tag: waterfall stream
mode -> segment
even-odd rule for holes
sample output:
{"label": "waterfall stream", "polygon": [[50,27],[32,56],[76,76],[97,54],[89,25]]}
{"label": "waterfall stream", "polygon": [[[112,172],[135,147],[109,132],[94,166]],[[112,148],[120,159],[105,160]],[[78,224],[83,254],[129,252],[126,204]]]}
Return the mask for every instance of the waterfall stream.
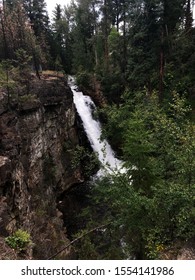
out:
{"label": "waterfall stream", "polygon": [[[94,103],[90,97],[85,95],[79,91],[76,85],[73,77],[69,77],[68,83],[71,89],[73,94],[73,98],[76,109],[83,123],[83,126],[89,141],[94,152],[96,153],[101,164],[101,167],[95,177],[103,177],[107,174],[112,174],[115,172],[126,173],[126,168],[123,167],[123,162],[119,160],[115,157],[115,154],[110,145],[106,139],[101,139],[102,130],[101,125],[98,119],[93,117],[96,107]],[[120,244],[123,252],[125,252],[126,243],[124,239],[120,239]],[[128,255],[127,259],[132,259],[132,257]]]}
{"label": "waterfall stream", "polygon": [[85,95],[79,91],[76,85],[73,77],[69,77],[69,82],[68,82],[73,94],[74,102],[77,111],[83,123],[83,126],[90,143],[93,150],[97,155],[102,167],[97,175],[100,176],[106,173],[111,173],[115,171],[123,171],[122,166],[122,161],[118,160],[115,156],[114,152],[111,147],[107,140],[101,140],[102,129],[99,120],[93,118],[93,112],[97,109],[94,103],[90,97]]}

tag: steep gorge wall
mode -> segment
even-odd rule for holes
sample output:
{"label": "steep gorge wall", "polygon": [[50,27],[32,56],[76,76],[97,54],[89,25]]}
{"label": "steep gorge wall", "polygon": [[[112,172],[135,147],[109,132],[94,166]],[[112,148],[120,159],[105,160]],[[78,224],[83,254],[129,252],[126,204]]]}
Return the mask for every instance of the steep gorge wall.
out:
{"label": "steep gorge wall", "polygon": [[[75,184],[82,182],[83,180],[80,168],[74,169],[71,165],[71,161],[72,153],[79,142],[79,139],[75,122],[75,109],[73,103],[72,94],[69,88],[63,80],[55,79],[51,80],[33,81],[30,85],[30,93],[26,96],[19,96],[15,95],[11,96],[11,110],[8,106],[8,97],[4,92],[0,92],[0,244],[2,249],[0,249],[0,258],[16,258],[16,255],[10,254],[10,252],[4,243],[4,237],[11,235],[17,229],[22,229],[30,233],[32,241],[34,245],[23,256],[17,255],[17,258],[24,258],[47,259],[65,246],[68,242],[62,220],[61,214],[57,208],[57,199],[60,194]],[[71,251],[69,247],[69,251],[63,251],[58,258],[70,258]]]}

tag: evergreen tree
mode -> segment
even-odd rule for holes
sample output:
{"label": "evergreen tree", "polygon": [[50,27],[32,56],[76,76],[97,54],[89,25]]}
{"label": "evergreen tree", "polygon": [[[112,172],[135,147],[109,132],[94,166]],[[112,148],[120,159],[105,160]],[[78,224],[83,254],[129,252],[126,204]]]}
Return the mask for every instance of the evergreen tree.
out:
{"label": "evergreen tree", "polygon": [[57,58],[61,60],[62,65],[63,65],[66,72],[70,72],[71,70],[71,57],[67,58],[68,49],[69,29],[69,24],[64,15],[64,10],[62,10],[61,5],[57,4],[54,11],[53,12],[53,27],[52,25],[53,31],[53,38],[54,42],[53,47],[54,45],[53,52],[53,56],[55,56],[55,60]]}
{"label": "evergreen tree", "polygon": [[31,23],[36,36],[40,38],[42,34],[46,34],[48,29],[49,20],[48,15],[46,8],[46,5],[45,0],[23,0],[23,4]]}
{"label": "evergreen tree", "polygon": [[40,61],[41,61],[42,57],[40,48],[33,33],[32,29],[25,14],[23,7],[19,1],[14,6],[10,8],[7,6],[5,6],[1,14],[1,26],[2,28],[0,32],[0,36],[2,36],[3,40],[4,49],[4,53],[1,53],[1,58],[10,59],[16,59],[16,54],[19,49],[23,49],[27,54],[27,55],[32,57],[32,63],[35,67],[36,73],[39,76],[38,70]]}
{"label": "evergreen tree", "polygon": [[50,53],[49,55],[50,50],[48,44],[51,38],[51,33],[49,25],[49,19],[47,11],[46,6],[45,0],[22,0],[23,4],[24,7],[27,15],[30,20],[31,25],[35,35],[42,50],[43,57],[42,58],[42,62],[47,68],[47,63],[50,59]]}
{"label": "evergreen tree", "polygon": [[95,27],[93,15],[93,13],[91,13],[92,5],[91,6],[92,2],[91,0],[79,0],[78,5],[75,10],[75,24],[73,32],[73,41],[74,39],[73,48],[73,60],[74,70],[85,69],[88,71],[93,71],[94,67],[94,62],[95,58],[93,46],[93,39]]}

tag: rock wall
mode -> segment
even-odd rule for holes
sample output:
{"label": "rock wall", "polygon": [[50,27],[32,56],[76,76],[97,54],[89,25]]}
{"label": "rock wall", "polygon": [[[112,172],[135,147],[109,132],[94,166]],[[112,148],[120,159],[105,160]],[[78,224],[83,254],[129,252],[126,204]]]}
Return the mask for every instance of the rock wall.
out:
{"label": "rock wall", "polygon": [[[18,96],[16,92],[11,94],[8,101],[8,97],[4,92],[0,92],[0,233],[1,245],[5,236],[9,236],[18,229],[26,230],[31,236],[32,244],[25,253],[17,254],[17,258],[47,259],[65,246],[69,242],[67,238],[60,211],[57,208],[57,201],[60,194],[72,186],[83,181],[83,179],[80,168],[74,169],[71,165],[71,161],[72,153],[79,142],[79,139],[75,123],[75,109],[73,103],[72,94],[69,88],[63,79],[55,79],[53,80],[35,80],[30,83],[30,89],[28,95]],[[8,249],[6,253],[0,251],[0,259],[15,258],[15,254],[10,254]],[[71,249],[69,248],[57,257],[64,259],[71,258]]]}

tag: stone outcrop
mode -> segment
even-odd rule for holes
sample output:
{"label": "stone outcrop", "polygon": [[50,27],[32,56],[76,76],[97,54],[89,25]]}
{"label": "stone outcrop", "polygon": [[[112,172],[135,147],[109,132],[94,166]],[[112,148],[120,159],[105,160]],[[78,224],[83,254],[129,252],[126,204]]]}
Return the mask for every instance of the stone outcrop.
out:
{"label": "stone outcrop", "polygon": [[[64,79],[55,79],[53,80],[35,80],[31,82],[28,95],[18,96],[14,93],[9,97],[10,103],[8,105],[8,97],[4,92],[0,92],[0,203],[0,237],[2,242],[3,238],[12,234],[17,229],[21,229],[30,233],[33,245],[25,253],[25,258],[46,259],[62,249],[69,241],[67,238],[61,214],[57,208],[57,200],[61,193],[68,189],[73,185],[83,181],[81,171],[79,167],[75,169],[71,166],[71,161],[72,153],[79,142],[77,131],[75,124],[75,109],[73,103],[72,94]],[[0,252],[0,258],[6,259],[18,257],[21,258],[20,254],[13,254],[9,255],[9,249],[7,254]],[[71,250],[69,247],[68,251],[63,251],[58,257],[63,259],[70,258]]]}

